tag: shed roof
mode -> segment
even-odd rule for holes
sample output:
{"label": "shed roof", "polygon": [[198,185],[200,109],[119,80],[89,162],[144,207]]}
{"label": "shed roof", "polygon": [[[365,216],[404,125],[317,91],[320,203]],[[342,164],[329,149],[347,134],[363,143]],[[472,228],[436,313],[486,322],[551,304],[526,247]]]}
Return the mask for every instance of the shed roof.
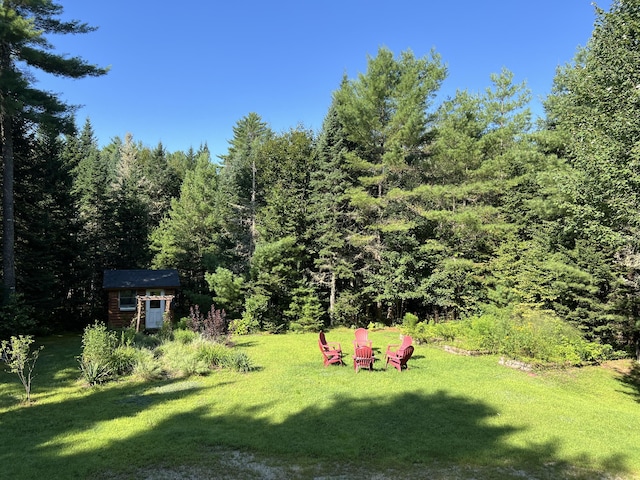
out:
{"label": "shed roof", "polygon": [[178,271],[174,269],[156,270],[146,270],[140,269],[138,270],[105,270],[103,280],[103,289],[110,289],[152,288],[169,287],[180,287]]}

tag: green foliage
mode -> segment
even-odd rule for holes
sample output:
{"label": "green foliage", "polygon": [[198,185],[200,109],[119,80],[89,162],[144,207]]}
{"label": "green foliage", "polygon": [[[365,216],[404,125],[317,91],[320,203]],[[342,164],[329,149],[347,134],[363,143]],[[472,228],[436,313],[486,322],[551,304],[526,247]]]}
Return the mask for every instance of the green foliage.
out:
{"label": "green foliage", "polygon": [[324,310],[313,288],[309,287],[300,287],[294,290],[292,300],[288,310],[284,312],[285,316],[289,319],[289,330],[296,332],[308,332],[306,331],[318,332],[323,328],[323,322]]}
{"label": "green foliage", "polygon": [[119,341],[116,332],[108,329],[104,323],[96,321],[94,324],[85,327],[82,337],[82,359],[88,362],[95,362],[99,363],[110,364],[113,352],[118,345]]}
{"label": "green foliage", "polygon": [[34,315],[33,309],[25,300],[24,296],[20,294],[14,294],[9,297],[8,301],[5,301],[0,308],[0,339],[7,338],[13,335],[32,332],[36,328],[37,324]]}
{"label": "green foliage", "polygon": [[206,364],[212,367],[221,367],[225,365],[225,360],[232,350],[222,344],[205,341],[193,342],[197,349],[198,355]]}
{"label": "green foliage", "polygon": [[258,322],[253,320],[253,318],[249,315],[242,315],[244,316],[240,319],[231,320],[229,324],[229,331],[234,335],[246,335],[254,332],[259,330]]}
{"label": "green foliage", "polygon": [[173,331],[173,341],[178,343],[187,344],[193,341],[198,338],[198,334],[192,330],[186,329],[177,329]]}
{"label": "green foliage", "polygon": [[25,403],[31,404],[31,393],[32,381],[35,376],[33,372],[40,352],[44,347],[43,345],[31,352],[31,346],[34,341],[33,337],[29,335],[26,336],[20,335],[18,336],[11,336],[10,340],[4,340],[0,342],[0,358],[9,368],[11,373],[15,373],[20,380],[25,390]]}
{"label": "green foliage", "polygon": [[131,374],[137,361],[138,353],[139,349],[132,345],[128,345],[120,344],[113,352],[109,367],[112,369],[114,375],[121,376]]}
{"label": "green foliage", "polygon": [[200,353],[196,343],[185,344],[174,342],[167,342],[157,348],[160,355],[159,361],[164,371],[171,377],[183,377],[193,375],[202,375],[208,372],[210,367],[205,356]]}
{"label": "green foliage", "polygon": [[364,309],[362,305],[363,301],[362,297],[358,293],[347,290],[342,290],[339,294],[336,300],[333,315],[333,321],[334,325],[351,326],[360,326],[365,319],[363,313]]}
{"label": "green foliage", "polygon": [[437,323],[429,322],[420,322],[411,327],[405,327],[404,331],[415,338],[417,342],[428,342],[449,343],[464,349],[502,355],[510,358],[543,365],[575,366],[598,363],[618,356],[611,346],[587,341],[578,330],[556,316],[553,312],[522,305],[518,308],[500,309],[490,309],[485,313],[461,321]]}
{"label": "green foliage", "polygon": [[248,355],[245,352],[233,350],[223,357],[222,364],[223,366],[242,373],[246,373],[254,369],[255,366]]}
{"label": "green foliage", "polygon": [[155,255],[152,263],[155,268],[177,268],[186,282],[182,287],[187,293],[199,295],[208,291],[205,281],[205,271],[212,269],[216,258],[224,241],[224,222],[228,215],[228,204],[219,186],[220,181],[216,167],[211,161],[209,151],[202,151],[198,157],[195,169],[187,171],[180,191],[180,196],[172,201],[170,210],[150,236],[151,248]]}
{"label": "green foliage", "polygon": [[132,376],[145,380],[153,380],[162,378],[163,374],[162,366],[156,357],[153,351],[143,348],[137,350],[136,354],[135,363],[131,372]]}
{"label": "green foliage", "polygon": [[408,330],[413,330],[419,321],[419,317],[411,313],[408,312],[404,315],[402,323],[402,327]]}
{"label": "green foliage", "polygon": [[[82,354],[78,359],[82,376],[89,385],[95,385],[110,380],[112,376],[117,375],[117,368],[114,362],[114,353],[119,343],[116,332],[109,330],[104,323],[96,321],[94,324],[85,327],[82,338]],[[126,363],[125,359],[118,359],[121,360]]]}
{"label": "green foliage", "polygon": [[206,274],[206,279],[210,289],[214,292],[213,302],[226,312],[230,318],[239,318],[242,310],[242,306],[244,299],[244,279],[240,276],[234,275],[232,271],[222,267],[218,267],[215,272]]}
{"label": "green foliage", "polygon": [[108,381],[113,378],[113,371],[110,364],[95,360],[86,360],[80,356],[78,360],[80,364],[81,377],[91,386],[100,384]]}

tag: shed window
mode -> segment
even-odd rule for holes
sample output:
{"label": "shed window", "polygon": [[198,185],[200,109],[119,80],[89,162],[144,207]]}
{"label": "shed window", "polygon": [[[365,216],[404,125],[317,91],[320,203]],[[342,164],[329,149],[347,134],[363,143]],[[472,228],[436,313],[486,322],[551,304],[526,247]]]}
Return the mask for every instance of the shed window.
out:
{"label": "shed window", "polygon": [[121,310],[128,311],[135,310],[137,301],[136,296],[136,290],[120,290],[119,293],[119,309]]}

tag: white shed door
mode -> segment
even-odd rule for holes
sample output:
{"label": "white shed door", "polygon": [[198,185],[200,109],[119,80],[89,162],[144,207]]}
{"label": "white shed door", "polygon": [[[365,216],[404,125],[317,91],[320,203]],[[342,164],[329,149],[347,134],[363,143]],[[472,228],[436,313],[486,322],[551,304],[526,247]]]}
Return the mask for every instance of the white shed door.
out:
{"label": "white shed door", "polygon": [[[147,329],[157,329],[161,328],[163,320],[163,316],[165,308],[165,300],[152,300],[148,299],[146,302],[145,325]],[[160,296],[164,295],[164,290],[147,290],[147,296]]]}

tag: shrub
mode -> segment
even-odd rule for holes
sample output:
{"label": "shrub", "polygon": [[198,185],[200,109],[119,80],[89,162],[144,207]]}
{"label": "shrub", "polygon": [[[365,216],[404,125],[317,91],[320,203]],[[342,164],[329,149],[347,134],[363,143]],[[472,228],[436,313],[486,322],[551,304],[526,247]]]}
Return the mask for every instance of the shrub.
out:
{"label": "shrub", "polygon": [[323,320],[324,310],[316,293],[312,287],[300,287],[293,291],[293,297],[288,309],[283,313],[289,320],[290,331],[298,332],[319,332],[323,326]]}
{"label": "shrub", "polygon": [[217,367],[225,365],[226,357],[231,353],[231,349],[222,344],[214,343],[205,340],[193,343],[198,353],[198,357],[204,361],[208,365],[212,367]]}
{"label": "shrub", "polygon": [[112,359],[112,354],[118,343],[117,334],[113,331],[108,330],[105,324],[97,321],[92,325],[90,325],[85,328],[82,339],[82,359],[87,362],[94,362],[109,365]]}
{"label": "shrub", "polygon": [[139,350],[132,345],[122,344],[116,348],[113,353],[111,363],[112,372],[116,375],[127,375],[132,372],[136,362],[137,356]]}
{"label": "shrub", "polygon": [[198,338],[198,334],[191,330],[174,330],[173,335],[173,339],[176,343],[186,344],[190,343],[194,341]]}
{"label": "shrub", "polygon": [[410,313],[407,312],[404,316],[402,322],[402,327],[409,330],[413,329],[418,324],[419,320],[418,316],[414,314]]}
{"label": "shrub", "polygon": [[108,330],[105,324],[97,321],[92,325],[85,327],[82,339],[82,353],[79,359],[80,367],[82,376],[89,385],[93,385],[105,382],[116,373],[113,367],[113,354],[118,344],[116,332]]}
{"label": "shrub", "polygon": [[106,382],[112,378],[112,371],[110,365],[96,360],[86,360],[81,357],[77,359],[79,360],[82,377],[91,386]]}
{"label": "shrub", "polygon": [[231,321],[229,325],[229,332],[234,335],[246,335],[253,332],[258,330],[258,323],[250,318],[245,316],[240,319],[236,319]]}
{"label": "shrub", "polygon": [[168,341],[172,339],[173,329],[170,316],[166,311],[163,315],[163,319],[161,327],[157,334],[161,341]]}
{"label": "shrub", "polygon": [[37,321],[35,320],[34,309],[26,303],[22,294],[12,294],[7,301],[0,308],[0,338],[7,339],[12,335],[30,333],[34,333],[37,327]]}
{"label": "shrub", "polygon": [[31,353],[31,344],[35,341],[31,335],[25,336],[21,335],[19,336],[12,336],[9,341],[4,340],[0,344],[0,357],[6,364],[9,368],[11,373],[17,374],[25,390],[25,402],[31,404],[31,390],[32,380],[34,376],[33,371],[40,352],[44,347],[42,346]]}
{"label": "shrub", "polygon": [[228,336],[228,324],[226,320],[226,315],[224,310],[218,310],[212,305],[206,317],[202,315],[197,305],[191,307],[188,325],[191,330],[201,334],[204,338],[219,342],[226,341]]}

